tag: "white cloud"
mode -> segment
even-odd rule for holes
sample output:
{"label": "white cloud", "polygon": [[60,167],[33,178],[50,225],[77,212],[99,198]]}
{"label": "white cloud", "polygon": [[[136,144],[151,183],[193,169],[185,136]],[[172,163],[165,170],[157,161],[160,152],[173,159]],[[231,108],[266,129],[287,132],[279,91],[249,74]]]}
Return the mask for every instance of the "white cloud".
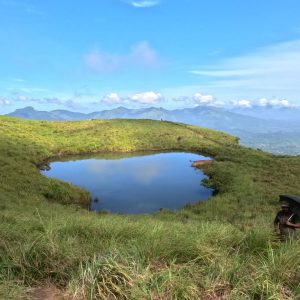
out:
{"label": "white cloud", "polygon": [[131,0],[133,1],[124,1],[127,3],[135,7],[140,8],[147,8],[155,6],[159,4],[159,1],[155,0],[133,0],[135,1]]}
{"label": "white cloud", "polygon": [[205,76],[210,77],[217,77],[224,78],[229,77],[244,76],[251,75],[255,74],[261,70],[243,70],[235,69],[237,70],[231,69],[233,70],[192,70],[188,72],[197,75]]}
{"label": "white cloud", "polygon": [[106,95],[99,101],[101,102],[96,102],[97,104],[101,103],[110,104],[108,105],[119,104],[124,104],[129,105],[134,103],[139,104],[147,104],[152,105],[164,100],[164,98],[161,93],[157,93],[153,91],[149,91],[145,92],[142,92],[127,96],[121,96],[117,93],[113,92]]}
{"label": "white cloud", "polygon": [[128,100],[142,104],[155,104],[158,102],[163,100],[164,99],[162,95],[160,93],[156,93],[152,91],[147,91],[149,92],[138,93],[128,97]]}
{"label": "white cloud", "polygon": [[257,104],[258,106],[267,107],[292,107],[293,105],[289,103],[290,102],[286,99],[270,99],[270,100],[266,98],[262,98],[260,99],[259,99]]}
{"label": "white cloud", "polygon": [[23,95],[18,95],[14,97],[13,100],[15,101],[24,102],[28,101],[28,97]]}
{"label": "white cloud", "polygon": [[269,100],[265,98],[262,98],[258,100],[258,106],[264,106],[262,107],[268,106]]}
{"label": "white cloud", "polygon": [[155,67],[160,65],[160,61],[157,52],[151,47],[147,41],[142,41],[132,46],[131,51],[130,55],[129,53],[129,58],[130,62],[141,65],[151,67]]}
{"label": "white cloud", "polygon": [[279,107],[291,108],[296,107],[296,106],[292,104],[286,99],[275,99],[277,98],[269,99],[265,98],[261,98],[257,100],[249,100],[243,99],[239,100],[235,100],[230,103],[232,103],[234,107],[244,108],[263,107],[268,107],[270,108],[274,107],[281,108]]}
{"label": "white cloud", "polygon": [[251,108],[252,106],[252,104],[250,100],[242,99],[240,100],[235,100],[233,101],[233,105],[236,107],[247,108]]}
{"label": "white cloud", "polygon": [[84,55],[84,62],[87,68],[91,70],[91,71],[100,72],[112,72],[118,69],[121,63],[122,58],[120,56],[113,54],[103,53],[98,50],[94,50]]}
{"label": "white cloud", "polygon": [[10,106],[11,105],[11,101],[4,98],[0,98],[0,105],[6,106]]}
{"label": "white cloud", "polygon": [[111,93],[106,95],[105,95],[102,100],[104,102],[108,104],[117,104],[122,102],[123,101],[117,93]]}
{"label": "white cloud", "polygon": [[300,39],[292,41],[277,44],[262,48],[254,52],[223,60],[216,64],[196,68],[188,72],[198,76],[202,86],[208,90],[214,90],[214,93],[221,94],[229,94],[228,87],[232,88],[231,96],[249,97],[249,95],[258,97],[260,94],[264,94],[269,98],[275,97],[278,98],[292,98],[296,101],[300,101]]}
{"label": "white cloud", "polygon": [[104,73],[109,73],[125,68],[142,67],[144,69],[145,67],[150,68],[157,67],[161,65],[159,57],[157,53],[150,45],[148,41],[141,41],[131,46],[130,51],[126,54],[121,54],[107,53],[103,52],[98,49],[95,49],[87,53],[83,56],[83,60],[86,67],[90,70],[95,72]]}
{"label": "white cloud", "polygon": [[223,107],[225,104],[225,102],[218,100],[212,95],[208,94],[203,94],[198,92],[191,96],[184,96],[173,98],[172,99],[173,101],[178,102],[182,102],[187,104],[188,105],[195,105],[208,106]]}
{"label": "white cloud", "polygon": [[200,93],[195,93],[193,97],[193,101],[197,104],[208,105],[213,103],[214,101],[214,97],[211,95],[204,95]]}

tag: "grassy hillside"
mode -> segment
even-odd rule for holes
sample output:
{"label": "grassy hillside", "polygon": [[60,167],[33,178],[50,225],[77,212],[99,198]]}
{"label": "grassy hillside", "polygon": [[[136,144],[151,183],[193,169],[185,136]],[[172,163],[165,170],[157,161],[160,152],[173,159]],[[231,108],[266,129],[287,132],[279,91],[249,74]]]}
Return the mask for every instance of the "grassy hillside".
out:
{"label": "grassy hillside", "polygon": [[[240,146],[234,137],[218,132],[182,124],[145,120],[118,120],[67,122],[26,121],[7,117],[0,118],[0,299],[47,299],[47,295],[55,293],[66,299],[300,299],[300,241],[284,244],[275,241],[272,231],[272,221],[277,208],[278,194],[283,193],[300,194],[300,157],[277,156]],[[94,213],[82,208],[87,206],[89,199],[87,192],[63,182],[41,176],[38,167],[50,159],[64,155],[106,151],[123,152],[149,150],[178,150],[199,152],[214,158],[214,163],[206,167],[205,171],[210,177],[206,184],[215,188],[219,193],[206,202],[188,206],[177,212],[164,210],[152,215],[127,216]]]}

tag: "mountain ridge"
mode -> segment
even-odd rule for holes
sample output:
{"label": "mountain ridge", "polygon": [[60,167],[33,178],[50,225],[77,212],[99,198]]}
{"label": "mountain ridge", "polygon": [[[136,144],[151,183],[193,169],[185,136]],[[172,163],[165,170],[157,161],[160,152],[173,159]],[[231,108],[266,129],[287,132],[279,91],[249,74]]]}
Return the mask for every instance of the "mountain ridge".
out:
{"label": "mountain ridge", "polygon": [[[136,109],[131,109],[121,106],[116,108],[88,113],[74,112],[67,110],[37,111],[32,107],[29,106],[22,109],[18,109],[7,115],[21,118],[35,120],[60,121],[71,121],[101,119],[146,119],[161,120],[184,123],[213,129],[226,132],[239,137],[241,144],[278,154],[289,154],[296,155],[300,154],[300,121],[297,117],[297,110],[285,108],[281,109],[274,109],[269,115],[275,118],[262,118],[256,107],[256,113],[248,109],[237,109],[227,110],[223,108],[208,106],[198,106],[191,108],[186,108],[170,110],[160,107],[151,107]],[[260,112],[263,113],[268,108],[261,108]],[[277,118],[274,117],[277,112]],[[290,138],[294,135],[294,139]]]}
{"label": "mountain ridge", "polygon": [[35,110],[32,106],[28,106],[21,109],[17,109],[13,112],[6,115],[10,116],[34,120],[63,121],[97,119],[131,118],[136,119],[144,119],[165,120],[186,123],[234,133],[234,130],[245,130],[251,132],[256,132],[265,133],[266,131],[273,132],[285,130],[288,131],[291,129],[291,125],[295,126],[300,130],[300,121],[296,117],[287,119],[283,116],[281,119],[275,118],[264,118],[250,113],[246,114],[247,110],[228,110],[221,108],[209,106],[197,106],[193,108],[186,108],[170,110],[163,108],[152,107],[136,109],[131,109],[121,106],[116,108],[88,113],[75,112],[67,110],[61,110],[43,111]]}

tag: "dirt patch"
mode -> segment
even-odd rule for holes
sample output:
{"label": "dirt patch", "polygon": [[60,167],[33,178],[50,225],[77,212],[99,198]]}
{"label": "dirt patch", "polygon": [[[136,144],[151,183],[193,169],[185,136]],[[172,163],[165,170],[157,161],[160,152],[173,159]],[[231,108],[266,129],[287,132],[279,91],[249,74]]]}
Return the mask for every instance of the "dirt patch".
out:
{"label": "dirt patch", "polygon": [[161,272],[162,271],[168,268],[168,266],[166,262],[157,261],[153,261],[149,266],[149,269],[151,273]]}
{"label": "dirt patch", "polygon": [[202,294],[202,298],[200,299],[207,300],[223,300],[228,299],[228,295],[230,291],[230,287],[228,285],[224,284],[225,285],[219,284],[212,289],[214,290],[204,291]]}
{"label": "dirt patch", "polygon": [[200,168],[204,166],[212,164],[213,161],[211,160],[196,160],[198,161],[193,161],[191,166],[194,167]]}
{"label": "dirt patch", "polygon": [[63,296],[62,292],[53,285],[49,284],[44,286],[30,289],[30,290],[28,293],[28,299],[33,300],[62,300],[67,299]]}

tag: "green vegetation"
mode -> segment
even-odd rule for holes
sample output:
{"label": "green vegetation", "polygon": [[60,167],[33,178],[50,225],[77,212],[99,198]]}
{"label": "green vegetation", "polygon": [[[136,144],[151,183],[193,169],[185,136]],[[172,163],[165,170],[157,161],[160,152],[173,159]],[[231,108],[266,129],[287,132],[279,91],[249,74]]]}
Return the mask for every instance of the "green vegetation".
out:
{"label": "green vegetation", "polygon": [[[0,117],[0,295],[0,299],[35,299],[44,287],[55,286],[66,299],[282,299],[300,299],[300,241],[283,244],[276,241],[271,230],[279,193],[300,194],[300,157],[277,156],[240,146],[234,137],[218,132],[177,123],[142,120],[120,120],[65,122],[26,121],[7,117]],[[87,192],[63,182],[41,176],[38,167],[51,158],[74,154],[108,151],[123,152],[148,150],[180,150],[193,151],[213,157],[215,161],[204,169],[210,178],[206,184],[217,189],[218,194],[207,202],[187,206],[176,212],[164,210],[152,215],[115,215],[90,212],[82,208],[87,206],[89,199]]]}

